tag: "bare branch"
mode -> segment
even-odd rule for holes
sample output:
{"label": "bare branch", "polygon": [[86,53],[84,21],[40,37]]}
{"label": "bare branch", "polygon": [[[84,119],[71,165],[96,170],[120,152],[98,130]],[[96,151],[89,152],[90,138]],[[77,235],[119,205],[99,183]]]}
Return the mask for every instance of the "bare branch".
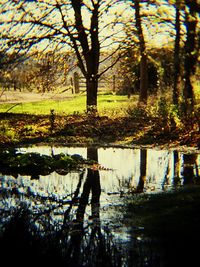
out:
{"label": "bare branch", "polygon": [[118,46],[115,50],[102,60],[99,62],[101,64],[106,61],[110,58],[115,54],[116,54],[117,50],[118,52],[119,50],[121,47],[122,46]]}
{"label": "bare branch", "polygon": [[82,71],[84,76],[86,76],[86,71],[83,60],[82,59],[81,55],[79,51],[78,46],[76,39],[70,31],[69,26],[68,26],[63,14],[62,9],[60,5],[57,0],[57,7],[60,12],[64,28],[67,30],[67,33],[72,43],[72,47],[74,48],[79,64],[80,67]]}
{"label": "bare branch", "polygon": [[110,69],[119,61],[119,59],[123,57],[123,54],[120,54],[114,61],[114,62],[102,71],[98,76],[99,78]]}

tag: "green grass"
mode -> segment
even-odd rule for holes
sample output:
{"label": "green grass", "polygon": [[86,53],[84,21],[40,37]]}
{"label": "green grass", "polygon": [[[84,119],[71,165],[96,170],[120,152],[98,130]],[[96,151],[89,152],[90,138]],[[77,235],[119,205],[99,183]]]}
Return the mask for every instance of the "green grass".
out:
{"label": "green grass", "polygon": [[[23,113],[39,115],[42,114],[49,114],[51,109],[55,109],[54,110],[56,114],[65,114],[84,113],[86,110],[86,95],[76,96],[75,97],[63,100],[48,100],[37,102],[21,103],[17,105],[12,103],[6,104],[0,104],[0,112]],[[113,113],[117,113],[127,106],[128,100],[127,96],[109,95],[98,95],[98,110],[100,114]]]}

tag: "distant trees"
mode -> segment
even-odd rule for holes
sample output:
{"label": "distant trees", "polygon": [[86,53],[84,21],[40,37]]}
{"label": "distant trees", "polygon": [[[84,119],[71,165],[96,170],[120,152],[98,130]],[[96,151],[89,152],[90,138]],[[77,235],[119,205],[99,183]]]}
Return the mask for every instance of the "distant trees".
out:
{"label": "distant trees", "polygon": [[10,54],[3,52],[1,53],[0,72],[0,86],[5,90],[12,88],[15,90],[18,88],[21,88],[23,81],[22,83],[22,79],[24,79],[25,73],[23,73],[23,78],[22,76],[22,72],[20,67],[19,69],[19,65],[21,65],[25,58],[14,52]]}
{"label": "distant trees", "polygon": [[[148,49],[147,50],[148,58],[147,65],[148,85],[147,83],[148,96],[159,93],[159,90],[163,92],[172,90],[173,86],[173,77],[174,73],[173,60],[173,47],[157,47]],[[116,67],[116,71],[121,78],[118,84],[118,94],[140,94],[140,56],[137,47],[127,47],[126,51],[125,56],[120,59]]]}
{"label": "distant trees", "polygon": [[37,80],[38,83],[37,86],[38,91],[45,93],[46,92],[51,91],[66,84],[67,76],[68,72],[70,71],[72,67],[70,64],[70,58],[74,55],[67,53],[62,53],[50,51],[46,53],[37,53],[36,57],[34,59],[37,71],[36,72],[36,77],[35,81]]}
{"label": "distant trees", "polygon": [[24,89],[30,91],[40,92],[44,93],[53,90],[58,87],[62,87],[66,82],[67,74],[71,67],[70,64],[70,55],[67,53],[55,53],[50,51],[48,52],[36,52],[27,56],[18,54],[18,57],[9,53],[3,55],[4,59],[0,72],[0,84],[2,88],[7,89],[20,90]]}

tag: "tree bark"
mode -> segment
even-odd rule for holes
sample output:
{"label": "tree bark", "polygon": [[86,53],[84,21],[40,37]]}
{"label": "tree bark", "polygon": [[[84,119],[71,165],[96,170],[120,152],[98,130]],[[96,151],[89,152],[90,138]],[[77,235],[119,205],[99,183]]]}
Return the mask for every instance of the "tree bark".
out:
{"label": "tree bark", "polygon": [[87,112],[90,113],[96,113],[97,109],[97,98],[98,84],[98,80],[94,78],[88,78],[90,79],[86,79],[86,83],[87,97],[87,101],[86,106],[87,104]]}
{"label": "tree bark", "polygon": [[187,31],[185,46],[185,56],[184,69],[185,73],[184,76],[185,80],[185,84],[183,94],[186,108],[186,112],[188,116],[192,111],[193,113],[194,105],[194,95],[192,81],[192,77],[195,73],[196,68],[197,56],[196,31],[197,23],[197,19],[196,6],[197,2],[198,1],[194,0],[192,1],[186,1],[186,5],[189,9],[189,13],[186,13],[185,18],[186,31]]}
{"label": "tree bark", "polygon": [[[84,60],[80,57],[78,57],[79,62],[79,66],[86,79],[86,83],[87,101],[86,99],[87,112],[97,112],[97,101],[98,81],[99,75],[98,77],[99,65],[100,52],[99,33],[99,0],[97,3],[93,3],[92,15],[91,17],[89,34],[87,34],[85,29],[83,25],[82,16],[82,5],[81,1],[76,0],[72,0],[72,6],[74,10],[75,18],[75,26],[78,33],[78,39],[80,43],[83,52]],[[84,61],[86,67],[84,69]],[[89,35],[90,37],[90,43],[89,40]]]}
{"label": "tree bark", "polygon": [[147,102],[147,98],[148,80],[147,62],[147,57],[146,53],[142,53],[140,63],[140,91],[139,102],[142,103],[146,104]]}
{"label": "tree bark", "polygon": [[179,88],[180,70],[180,4],[179,0],[176,0],[176,16],[175,27],[176,33],[174,51],[174,78],[173,95],[173,103],[174,105],[178,105],[179,92]]}
{"label": "tree bark", "polygon": [[140,63],[140,88],[139,103],[143,103],[145,104],[147,103],[147,99],[148,77],[147,64],[147,60],[146,47],[143,33],[141,21],[140,8],[140,0],[134,0],[135,15],[136,25],[137,30],[139,39],[140,53],[141,58]]}

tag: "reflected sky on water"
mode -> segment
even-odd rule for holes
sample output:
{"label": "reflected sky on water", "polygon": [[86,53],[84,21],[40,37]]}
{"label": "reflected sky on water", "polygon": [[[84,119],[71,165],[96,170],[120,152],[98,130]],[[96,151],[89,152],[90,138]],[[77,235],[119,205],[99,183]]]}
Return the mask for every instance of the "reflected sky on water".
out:
{"label": "reflected sky on water", "polygon": [[[173,151],[154,149],[149,149],[113,148],[109,147],[107,148],[92,148],[95,152],[98,159],[98,163],[103,167],[97,170],[99,178],[100,198],[98,215],[101,225],[112,230],[118,243],[125,244],[131,240],[134,226],[131,222],[124,221],[124,212],[123,214],[124,200],[127,195],[135,194],[156,193],[163,192],[183,186],[187,184],[195,184],[197,178],[200,173],[200,155],[193,153],[186,153]],[[33,210],[37,210],[58,205],[59,202],[63,204],[56,209],[54,216],[56,223],[62,225],[63,221],[62,216],[72,203],[72,219],[77,217],[76,212],[80,207],[79,202],[84,195],[84,191],[89,180],[89,171],[87,167],[83,167],[79,170],[63,174],[62,170],[59,172],[53,172],[47,176],[39,175],[38,179],[33,179],[29,176],[24,176],[20,175],[16,178],[10,175],[2,175],[0,169],[0,179],[2,195],[0,205],[1,210],[10,210],[21,202],[27,203]],[[79,154],[85,158],[93,154],[88,154],[88,148],[78,147],[52,147],[43,146],[39,147],[34,147],[20,148],[18,152],[36,152],[45,155],[54,155],[62,153],[69,154]],[[92,181],[90,181],[91,185],[91,191],[88,199],[88,203],[85,208],[84,219],[85,226],[92,221],[91,217],[92,207],[92,199],[95,195],[92,192]],[[79,191],[77,198],[78,201],[72,201],[74,194],[78,187]],[[141,235],[135,235],[135,242],[141,242]],[[98,177],[94,178],[98,181]]]}
{"label": "reflected sky on water", "polygon": [[[98,148],[98,162],[104,169],[99,171],[101,183],[102,192],[109,193],[126,192],[130,190],[134,190],[138,186],[141,175],[141,149],[103,148]],[[144,192],[158,192],[170,188],[174,186],[174,177],[179,178],[179,185],[184,184],[184,167],[189,164],[184,162],[184,153],[180,152],[154,149],[146,149],[146,172],[144,186]],[[63,190],[70,189],[73,191],[78,175],[73,172],[63,176],[57,173],[53,173],[48,176],[40,176],[41,185],[47,187],[48,191],[55,190],[59,192]],[[57,147],[53,148],[49,147],[31,147],[29,148],[21,148],[20,152],[36,152],[47,155],[63,153],[71,154],[79,154],[86,158],[87,158],[87,148],[77,147],[68,148],[66,147]],[[189,163],[192,167],[194,176],[197,176],[200,171],[200,155],[196,155],[194,161]],[[177,153],[177,157],[175,159],[175,153]]]}

